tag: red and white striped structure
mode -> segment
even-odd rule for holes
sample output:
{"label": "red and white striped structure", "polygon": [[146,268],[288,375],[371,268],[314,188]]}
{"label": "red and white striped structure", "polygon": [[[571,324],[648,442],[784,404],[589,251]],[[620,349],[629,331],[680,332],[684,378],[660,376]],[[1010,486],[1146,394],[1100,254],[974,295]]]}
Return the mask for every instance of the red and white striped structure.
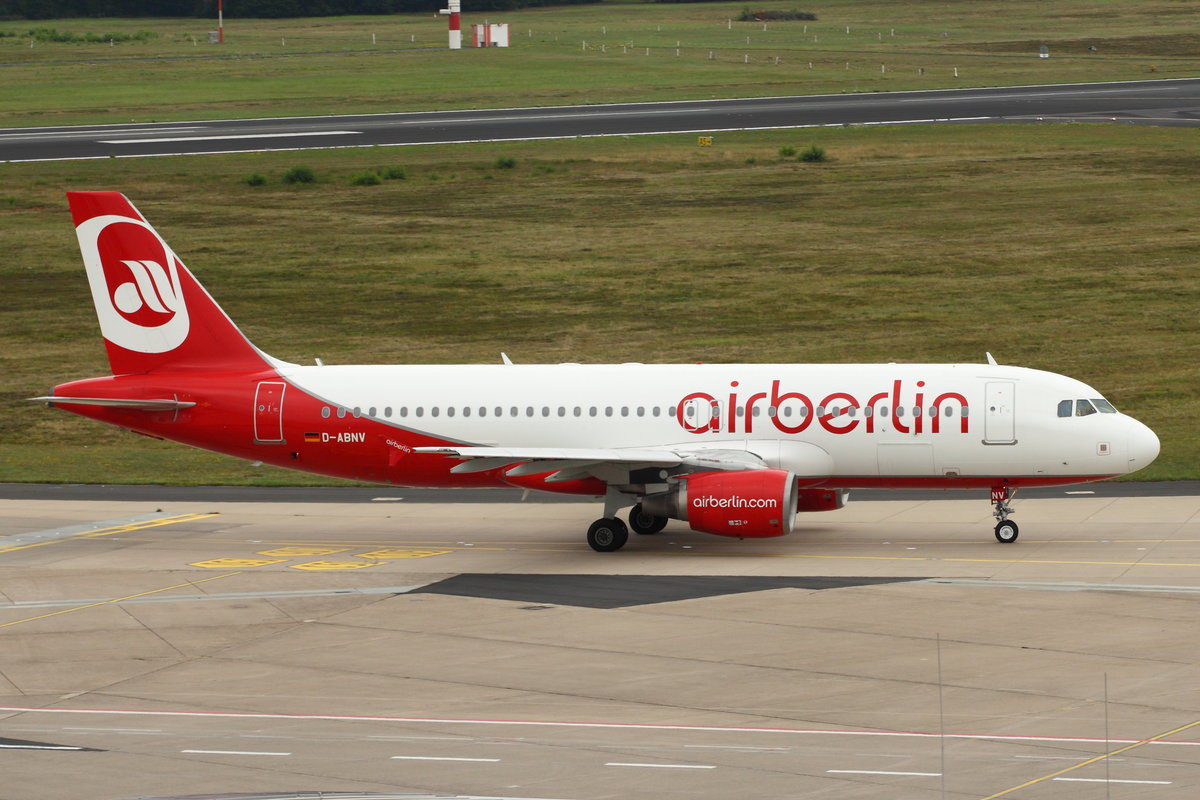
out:
{"label": "red and white striped structure", "polygon": [[508,23],[498,24],[478,24],[472,25],[472,47],[509,47],[509,40]]}
{"label": "red and white striped structure", "polygon": [[449,49],[461,49],[462,44],[461,21],[461,0],[449,0],[448,4],[448,8],[440,9],[439,14],[449,15],[449,41],[448,45]]}

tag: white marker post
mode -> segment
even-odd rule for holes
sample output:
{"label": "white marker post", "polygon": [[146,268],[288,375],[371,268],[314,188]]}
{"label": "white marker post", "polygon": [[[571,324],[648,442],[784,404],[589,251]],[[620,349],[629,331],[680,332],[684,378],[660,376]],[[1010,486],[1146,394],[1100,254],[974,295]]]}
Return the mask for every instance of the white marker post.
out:
{"label": "white marker post", "polygon": [[461,7],[461,0],[449,0],[448,4],[448,8],[439,10],[439,14],[445,15],[449,16],[448,48],[454,50],[461,49],[462,44],[461,23],[460,19]]}

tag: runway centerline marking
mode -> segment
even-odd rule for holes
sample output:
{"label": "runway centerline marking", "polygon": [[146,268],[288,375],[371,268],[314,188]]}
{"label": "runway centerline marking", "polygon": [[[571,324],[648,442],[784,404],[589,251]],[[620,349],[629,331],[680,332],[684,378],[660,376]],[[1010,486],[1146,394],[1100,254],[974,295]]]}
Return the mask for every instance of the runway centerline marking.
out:
{"label": "runway centerline marking", "polygon": [[629,767],[638,768],[690,769],[715,769],[715,765],[697,765],[675,764],[649,763],[629,762],[606,762],[605,766]]}
{"label": "runway centerline marking", "polygon": [[90,603],[32,617],[0,624],[0,629],[26,623],[83,610],[108,605],[115,605],[121,602],[180,588],[184,588],[211,581],[234,576],[242,573],[238,571],[159,588],[118,598]]}
{"label": "runway centerline marking", "polygon": [[827,769],[826,773],[843,774],[889,775],[894,776],[923,776],[936,777],[941,776],[941,773],[927,772],[892,771],[872,770]]}
{"label": "runway centerline marking", "polygon": [[496,758],[447,757],[419,756],[391,756],[391,760],[411,760],[430,761],[453,762],[481,762],[496,763],[502,759]]}
{"label": "runway centerline marking", "polygon": [[186,754],[205,754],[228,755],[263,756],[292,756],[291,752],[274,752],[252,751],[203,750],[186,749],[179,752]]}
{"label": "runway centerline marking", "polygon": [[1141,780],[1123,779],[1083,778],[1066,778],[1061,777],[1053,779],[1056,781],[1071,782],[1086,782],[1099,783],[1122,784],[1141,784],[1164,785],[1171,785],[1172,781]]}

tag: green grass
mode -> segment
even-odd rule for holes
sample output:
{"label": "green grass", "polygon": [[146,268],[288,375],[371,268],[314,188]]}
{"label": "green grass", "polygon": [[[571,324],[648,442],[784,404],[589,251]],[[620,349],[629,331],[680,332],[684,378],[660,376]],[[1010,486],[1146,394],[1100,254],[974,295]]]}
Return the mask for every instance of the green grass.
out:
{"label": "green grass", "polygon": [[[1200,223],[1196,222],[1194,177],[1200,146],[1193,130],[1100,125],[861,128],[718,134],[711,148],[681,136],[65,163],[5,165],[0,190],[0,376],[0,480],[199,483],[328,482],[151,441],[21,401],[63,381],[107,372],[63,189],[125,190],[256,344],[280,358],[309,363],[497,362],[502,349],[519,362],[862,361],[980,361],[989,349],[1001,362],[1048,369],[1085,380],[1160,433],[1164,453],[1139,479],[1200,477],[1200,439],[1195,421],[1200,393]],[[408,179],[352,187],[350,176],[402,165]],[[780,148],[824,147],[831,161],[811,164],[779,157]],[[317,183],[284,185],[282,175],[300,163],[313,168]],[[261,187],[243,183],[254,172],[269,178]]]}
{"label": "green grass", "polygon": [[[78,36],[151,32],[150,38],[120,42],[39,42],[22,35],[36,24],[22,21],[0,22],[0,59],[0,126],[369,112],[874,91],[1194,76],[1200,68],[1200,35],[1194,32],[1194,8],[1190,0],[1017,0],[1002,3],[817,0],[804,6],[820,16],[813,22],[734,23],[745,3],[687,4],[611,3],[487,14],[510,23],[513,47],[446,51],[446,21],[429,14],[289,20],[245,20],[227,17],[226,45],[207,45],[210,20],[54,20],[53,28]],[[1050,46],[1051,59],[1036,58],[1040,45]],[[466,24],[483,20],[468,13]]]}

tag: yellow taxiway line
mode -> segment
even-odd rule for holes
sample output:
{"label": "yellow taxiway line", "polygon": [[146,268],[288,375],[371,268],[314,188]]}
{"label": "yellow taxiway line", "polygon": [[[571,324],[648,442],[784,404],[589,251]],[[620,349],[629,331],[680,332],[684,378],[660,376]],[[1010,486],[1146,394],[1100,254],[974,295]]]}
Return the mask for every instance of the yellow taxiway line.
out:
{"label": "yellow taxiway line", "polygon": [[1151,737],[1102,754],[1041,777],[1033,779],[985,797],[980,800],[993,800],[1042,782],[1049,780],[1092,764],[1100,762],[1115,756],[1163,739],[1174,734],[1185,731],[1200,725],[1200,719]]}
{"label": "yellow taxiway line", "polygon": [[101,606],[117,604],[132,599],[146,596],[181,588],[191,587],[201,583],[208,582],[241,574],[240,571],[195,580],[125,596],[81,605],[32,617],[0,624],[0,629],[8,627]]}
{"label": "yellow taxiway line", "polygon": [[196,514],[185,514],[133,523],[123,524],[44,541],[22,545],[0,548],[0,554],[30,549],[63,542],[86,538],[99,538],[169,525],[200,520],[217,516],[217,512]]}

